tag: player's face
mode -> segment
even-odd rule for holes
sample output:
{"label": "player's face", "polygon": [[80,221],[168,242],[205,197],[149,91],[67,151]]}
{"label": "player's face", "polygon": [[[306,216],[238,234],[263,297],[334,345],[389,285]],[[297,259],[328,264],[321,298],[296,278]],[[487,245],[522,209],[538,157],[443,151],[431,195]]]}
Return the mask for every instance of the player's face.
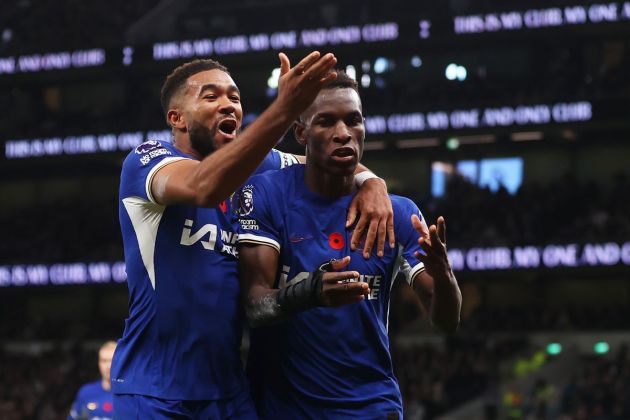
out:
{"label": "player's face", "polygon": [[183,102],[187,128],[192,146],[200,155],[204,157],[235,139],[241,126],[243,113],[240,98],[240,93],[233,80],[226,72],[215,69],[194,74],[188,78]]}
{"label": "player's face", "polygon": [[308,160],[325,171],[333,174],[346,176],[353,173],[362,156],[365,134],[364,119],[362,113],[361,101],[357,92],[350,88],[323,89],[303,116],[305,127],[303,136],[306,143]]}
{"label": "player's face", "polygon": [[110,373],[112,360],[115,349],[115,346],[107,346],[100,349],[99,354],[99,369],[101,376],[104,381],[109,382],[110,380]]}

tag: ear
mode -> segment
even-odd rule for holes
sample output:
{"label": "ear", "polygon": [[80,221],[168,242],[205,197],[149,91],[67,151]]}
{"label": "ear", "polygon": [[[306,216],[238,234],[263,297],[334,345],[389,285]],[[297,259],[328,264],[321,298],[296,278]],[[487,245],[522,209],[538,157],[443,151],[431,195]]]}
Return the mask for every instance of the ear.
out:
{"label": "ear", "polygon": [[306,128],[305,124],[302,122],[298,120],[296,120],[294,124],[294,134],[297,141],[300,145],[305,146],[306,146],[305,132]]}
{"label": "ear", "polygon": [[168,111],[167,116],[167,122],[172,128],[182,130],[186,130],[186,123],[184,115],[177,109],[173,108]]}

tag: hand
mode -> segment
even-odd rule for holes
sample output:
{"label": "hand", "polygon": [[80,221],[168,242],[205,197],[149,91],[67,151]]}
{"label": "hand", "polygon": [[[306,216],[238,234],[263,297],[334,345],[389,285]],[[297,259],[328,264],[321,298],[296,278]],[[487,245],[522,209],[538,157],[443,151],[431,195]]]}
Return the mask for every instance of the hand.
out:
{"label": "hand", "polygon": [[416,252],[416,256],[420,261],[424,263],[426,271],[435,280],[440,280],[446,278],[450,279],[454,277],[450,265],[446,249],[446,227],[444,217],[440,216],[437,220],[437,225],[431,225],[428,229],[426,224],[420,220],[418,216],[414,214],[411,218],[412,225],[420,235],[418,242],[424,253]]}
{"label": "hand", "polygon": [[[369,293],[369,287],[367,283],[358,281],[359,273],[355,271],[348,271],[338,272],[327,272],[323,275],[322,282],[322,292],[320,296],[321,305],[325,306],[336,307],[361,301],[365,299],[365,294]],[[350,261],[350,256],[346,256],[343,259],[332,261],[332,270],[340,270],[346,267]]]}
{"label": "hand", "polygon": [[287,112],[297,118],[303,111],[307,109],[316,97],[324,84],[335,79],[338,74],[330,71],[338,61],[333,54],[329,53],[322,56],[318,51],[314,51],[301,60],[296,66],[292,68],[289,59],[286,54],[282,53],[279,54],[281,72],[280,74],[277,100],[281,103]]}
{"label": "hand", "polygon": [[384,249],[386,237],[388,238],[390,247],[395,247],[395,241],[393,210],[385,182],[379,178],[374,178],[365,181],[352,201],[350,205],[347,218],[346,227],[352,226],[359,212],[359,220],[355,228],[351,238],[351,249],[355,251],[367,227],[367,231],[363,254],[364,258],[368,259],[370,256],[376,239],[377,241],[377,255],[381,258],[384,254]]}

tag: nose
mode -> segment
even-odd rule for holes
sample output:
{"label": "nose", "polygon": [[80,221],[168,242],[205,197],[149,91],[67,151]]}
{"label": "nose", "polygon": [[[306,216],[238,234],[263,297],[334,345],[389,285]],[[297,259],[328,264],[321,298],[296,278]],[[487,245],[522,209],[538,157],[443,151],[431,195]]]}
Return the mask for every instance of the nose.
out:
{"label": "nose", "polygon": [[223,98],[220,103],[219,109],[219,113],[227,115],[232,114],[234,113],[236,109],[234,105],[230,99],[228,98]]}
{"label": "nose", "polygon": [[335,142],[344,144],[350,141],[352,137],[348,128],[344,121],[338,121],[335,125],[334,129],[333,138]]}

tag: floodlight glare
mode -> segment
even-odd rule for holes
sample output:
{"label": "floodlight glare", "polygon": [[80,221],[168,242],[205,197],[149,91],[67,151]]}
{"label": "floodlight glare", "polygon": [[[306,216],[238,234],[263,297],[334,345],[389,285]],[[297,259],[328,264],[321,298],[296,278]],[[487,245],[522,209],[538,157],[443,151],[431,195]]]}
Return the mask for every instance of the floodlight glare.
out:
{"label": "floodlight glare", "polygon": [[422,60],[419,56],[415,55],[411,57],[411,65],[416,68],[418,68],[422,66]]}
{"label": "floodlight glare", "polygon": [[562,347],[560,343],[554,343],[549,343],[547,346],[546,350],[548,354],[553,355],[557,355],[561,353],[562,351]]}
{"label": "floodlight glare", "polygon": [[610,349],[609,343],[602,341],[595,343],[594,348],[595,353],[600,354],[607,354]]}
{"label": "floodlight glare", "polygon": [[457,71],[458,67],[455,63],[451,63],[446,67],[445,74],[446,78],[449,80],[455,80],[457,77]]}

